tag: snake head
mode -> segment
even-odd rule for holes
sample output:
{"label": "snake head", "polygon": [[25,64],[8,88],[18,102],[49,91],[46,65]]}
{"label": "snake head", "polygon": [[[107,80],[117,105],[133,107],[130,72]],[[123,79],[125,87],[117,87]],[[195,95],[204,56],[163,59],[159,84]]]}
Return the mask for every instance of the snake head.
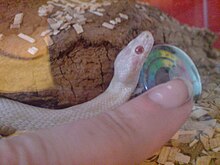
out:
{"label": "snake head", "polygon": [[145,61],[153,46],[154,40],[154,39],[151,33],[147,31],[144,31],[129,43],[119,54],[116,58],[114,65],[114,79],[118,82],[122,83],[126,85],[132,85],[136,87],[139,77],[140,73],[140,71]]}

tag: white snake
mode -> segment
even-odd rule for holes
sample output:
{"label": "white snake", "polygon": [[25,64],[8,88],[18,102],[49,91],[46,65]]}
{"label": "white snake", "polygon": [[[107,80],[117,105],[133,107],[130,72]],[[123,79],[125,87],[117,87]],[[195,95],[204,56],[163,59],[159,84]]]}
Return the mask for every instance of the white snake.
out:
{"label": "white snake", "polygon": [[30,130],[34,130],[44,128],[48,128],[81,119],[87,119],[95,116],[103,112],[113,110],[120,105],[126,102],[130,97],[132,93],[135,89],[137,85],[139,77],[140,71],[153,45],[154,41],[152,34],[146,31],[141,33],[138,37],[131,41],[119,54],[116,58],[114,65],[114,75],[107,90],[100,95],[88,102],[74,106],[61,110],[53,110],[31,106],[14,101],[8,99],[0,98],[0,135],[1,131],[5,131],[6,127],[11,127],[19,131]]}

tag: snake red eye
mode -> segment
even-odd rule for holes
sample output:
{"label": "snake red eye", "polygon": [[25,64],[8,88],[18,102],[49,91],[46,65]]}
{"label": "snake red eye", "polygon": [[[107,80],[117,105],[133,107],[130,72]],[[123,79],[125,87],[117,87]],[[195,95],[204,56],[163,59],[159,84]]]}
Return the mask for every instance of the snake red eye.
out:
{"label": "snake red eye", "polygon": [[144,47],[142,46],[137,46],[135,50],[136,53],[138,54],[142,54],[144,51]]}

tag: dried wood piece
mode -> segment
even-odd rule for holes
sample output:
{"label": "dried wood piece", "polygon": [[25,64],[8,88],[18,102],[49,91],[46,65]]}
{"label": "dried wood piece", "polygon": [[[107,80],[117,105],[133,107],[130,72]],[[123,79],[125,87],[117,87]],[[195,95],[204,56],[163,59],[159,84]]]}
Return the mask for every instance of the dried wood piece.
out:
{"label": "dried wood piece", "polygon": [[102,18],[103,14],[103,13],[96,11],[94,11],[90,10],[89,12],[98,16],[101,16]]}
{"label": "dried wood piece", "polygon": [[209,140],[210,146],[211,150],[212,149],[220,147],[220,137],[217,137]]}
{"label": "dried wood piece", "polygon": [[128,15],[121,13],[119,13],[119,16],[124,19],[128,20],[129,16],[128,18]]}
{"label": "dried wood piece", "polygon": [[71,15],[67,14],[65,17],[68,22],[70,22],[73,18]]}
{"label": "dried wood piece", "polygon": [[196,165],[210,165],[211,159],[211,157],[209,156],[201,156],[203,157],[198,157],[196,161]]}
{"label": "dried wood piece", "polygon": [[174,162],[175,160],[176,155],[179,151],[180,153],[180,149],[175,147],[173,147],[170,149],[170,153],[169,153],[167,161]]}
{"label": "dried wood piece", "polygon": [[23,13],[19,13],[15,15],[14,22],[13,24],[21,24],[22,23],[24,14]]}
{"label": "dried wood piece", "polygon": [[34,41],[36,40],[31,37],[22,33],[18,34],[18,36],[19,37],[24,40],[28,42],[32,43],[36,42]]}
{"label": "dried wood piece", "polygon": [[178,142],[185,143],[190,143],[197,135],[198,134],[196,130],[185,131],[181,130],[180,132],[179,130],[179,135]]}
{"label": "dried wood piece", "polygon": [[175,135],[170,139],[173,140],[178,140],[179,138],[179,131],[175,133]]}
{"label": "dried wood piece", "polygon": [[220,147],[216,147],[218,148],[213,148],[212,151],[217,152],[219,152],[220,151]]}
{"label": "dried wood piece", "polygon": [[192,147],[200,141],[198,139],[194,139],[189,145],[189,147]]}
{"label": "dried wood piece", "polygon": [[50,29],[48,29],[44,31],[39,35],[42,37],[44,37],[53,31]]}
{"label": "dried wood piece", "polygon": [[216,130],[211,127],[207,127],[203,132],[203,134],[205,134],[210,138],[212,138],[214,135],[215,131]]}
{"label": "dried wood piece", "polygon": [[120,17],[116,17],[118,18],[115,18],[116,23],[121,23],[122,21]]}
{"label": "dried wood piece", "polygon": [[109,22],[114,25],[116,25],[118,23],[114,20],[110,20]]}
{"label": "dried wood piece", "polygon": [[22,24],[24,14],[22,13],[18,13],[17,15],[16,13],[13,24],[12,23],[10,27],[11,29],[16,28],[20,28],[21,22]]}
{"label": "dried wood piece", "polygon": [[169,154],[170,154],[171,148],[172,147],[163,147],[161,150],[160,155],[159,153],[159,157],[157,161],[157,162],[161,164],[165,164],[167,162]]}
{"label": "dried wood piece", "polygon": [[68,23],[64,23],[60,28],[60,30],[66,29],[70,24]]}
{"label": "dried wood piece", "polygon": [[203,149],[201,153],[203,153],[205,155],[209,155],[208,152],[207,152],[204,150]]}
{"label": "dried wood piece", "polygon": [[53,20],[55,19],[49,18],[48,17],[47,21],[52,29],[55,30],[59,29],[63,23],[64,21],[61,20],[57,21]]}
{"label": "dried wood piece", "polygon": [[114,30],[115,26],[109,23],[105,22],[101,25],[104,27],[112,30],[113,28]]}
{"label": "dried wood piece", "polygon": [[53,33],[53,35],[56,35],[60,33],[60,30],[54,30]]}
{"label": "dried wood piece", "polygon": [[84,32],[83,27],[77,23],[78,24],[74,24],[73,26],[77,34],[80,34]]}
{"label": "dried wood piece", "polygon": [[191,158],[190,157],[190,156],[182,154],[183,153],[176,153],[176,155],[175,160],[179,162],[180,163],[187,163],[188,164],[189,163]]}
{"label": "dried wood piece", "polygon": [[202,143],[205,149],[208,150],[210,149],[209,138],[206,136],[201,134],[200,136],[200,140]]}
{"label": "dried wood piece", "polygon": [[34,47],[32,47],[28,49],[28,51],[30,54],[34,55],[38,52],[38,48]]}
{"label": "dried wood piece", "polygon": [[100,12],[105,12],[105,9],[103,8],[98,8],[97,11]]}
{"label": "dried wood piece", "polygon": [[51,4],[47,5],[43,5],[40,7],[39,7],[38,11],[38,15],[42,17],[45,16],[46,16],[51,13],[53,12],[54,6]]}
{"label": "dried wood piece", "polygon": [[47,46],[50,46],[54,44],[54,43],[51,37],[50,36],[46,36],[45,38],[44,36],[44,40]]}
{"label": "dried wood piece", "polygon": [[196,110],[191,113],[191,117],[194,119],[198,119],[202,117],[203,116],[208,114],[208,112],[200,108],[201,109]]}

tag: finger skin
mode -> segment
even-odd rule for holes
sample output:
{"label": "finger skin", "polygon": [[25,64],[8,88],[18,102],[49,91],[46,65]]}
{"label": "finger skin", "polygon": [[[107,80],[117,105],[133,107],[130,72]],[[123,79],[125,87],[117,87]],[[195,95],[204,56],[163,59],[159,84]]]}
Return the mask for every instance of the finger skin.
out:
{"label": "finger skin", "polygon": [[169,109],[164,109],[161,105],[157,104],[148,98],[148,92],[125,104],[114,111],[104,113],[96,117],[89,120],[83,120],[62,126],[46,130],[24,134],[16,137],[11,137],[0,141],[0,165],[30,165],[59,165],[61,164],[70,165],[74,164],[79,165],[95,164],[96,165],[109,165],[138,164],[145,159],[149,157],[171,138],[174,134],[186,120],[190,113],[193,105],[191,100],[183,104],[177,108]]}

